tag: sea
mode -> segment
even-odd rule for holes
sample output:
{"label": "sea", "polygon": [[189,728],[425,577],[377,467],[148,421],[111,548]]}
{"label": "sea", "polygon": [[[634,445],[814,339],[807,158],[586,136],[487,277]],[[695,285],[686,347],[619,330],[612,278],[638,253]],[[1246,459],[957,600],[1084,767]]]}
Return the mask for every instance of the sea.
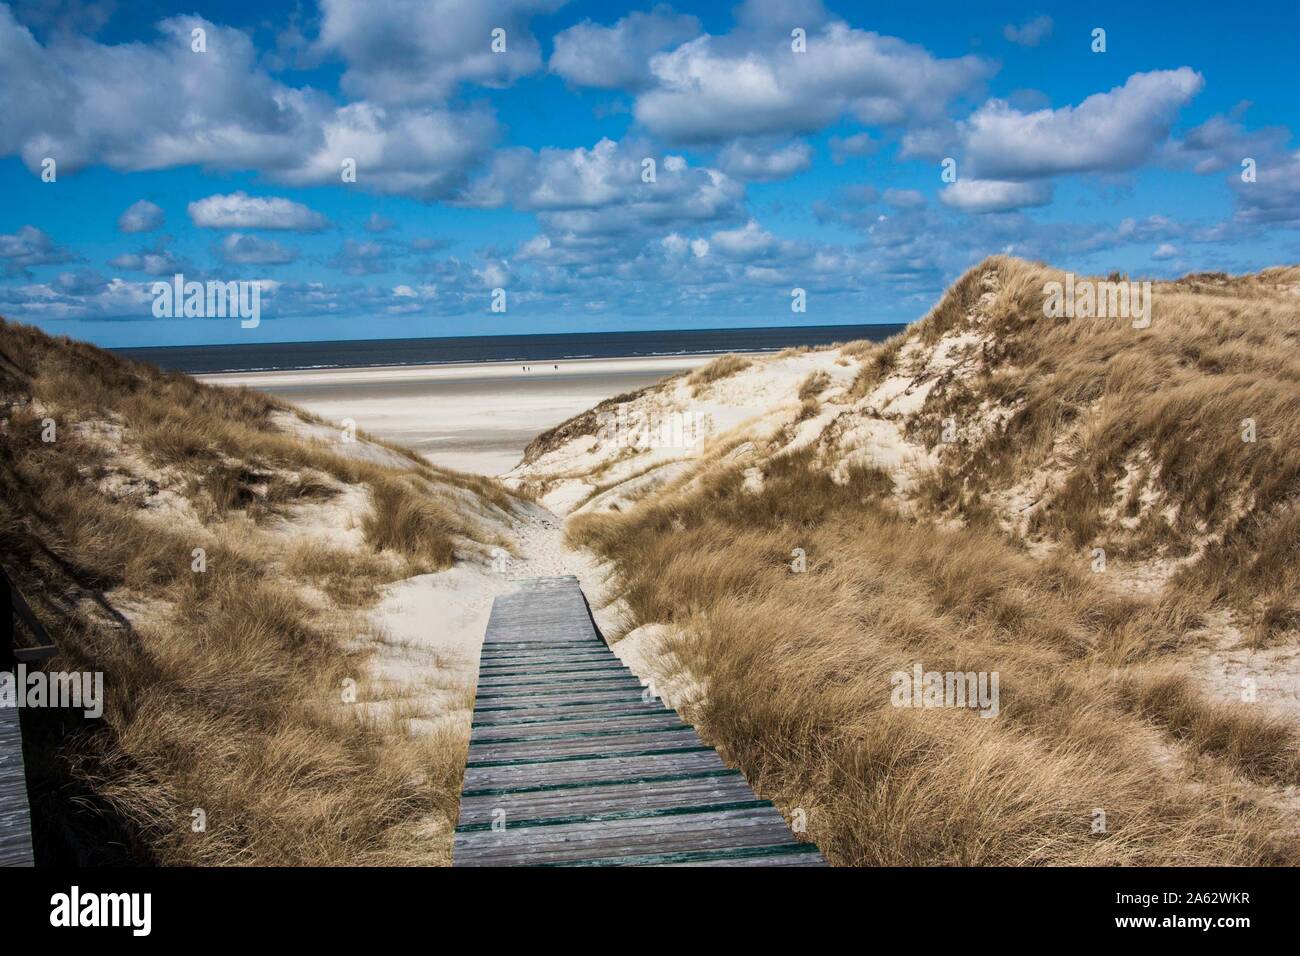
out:
{"label": "sea", "polygon": [[489,362],[520,363],[586,359],[777,351],[790,347],[826,345],[862,339],[881,341],[904,329],[902,324],[845,325],[487,336],[148,347],[111,349],[117,354],[170,370],[194,374],[260,371],[428,365]]}

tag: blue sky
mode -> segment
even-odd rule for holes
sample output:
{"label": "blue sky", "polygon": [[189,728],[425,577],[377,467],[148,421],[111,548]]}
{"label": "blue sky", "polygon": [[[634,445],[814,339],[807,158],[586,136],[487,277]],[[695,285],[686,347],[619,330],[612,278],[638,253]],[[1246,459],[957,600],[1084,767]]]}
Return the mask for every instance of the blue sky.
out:
{"label": "blue sky", "polygon": [[[1291,5],[1127,4],[820,3],[803,0],[628,5],[554,0],[404,0],[190,3],[25,0],[0,7],[0,314],[106,346],[905,321],[919,317],[953,278],[986,255],[1008,251],[1074,270],[1164,276],[1202,270],[1246,271],[1300,259],[1300,168],[1294,76],[1300,15]],[[180,271],[190,280],[261,282],[264,320],[252,330],[229,318],[154,319],[152,285]],[[807,312],[791,313],[791,289],[806,289]],[[493,289],[505,289],[506,312],[490,312]],[[355,160],[357,182],[343,182],[342,163]],[[1094,28],[1105,29],[1105,52],[1092,51]],[[491,50],[495,28],[505,30],[505,52]],[[955,161],[955,182],[941,177],[944,159]],[[1254,159],[1254,181],[1243,181],[1243,159]]]}

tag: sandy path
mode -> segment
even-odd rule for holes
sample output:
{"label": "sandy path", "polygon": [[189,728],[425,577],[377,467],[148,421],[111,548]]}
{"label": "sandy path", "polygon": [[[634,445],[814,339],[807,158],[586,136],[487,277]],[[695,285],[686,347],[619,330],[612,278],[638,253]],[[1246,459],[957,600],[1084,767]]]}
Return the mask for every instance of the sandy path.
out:
{"label": "sandy path", "polygon": [[475,561],[464,561],[445,571],[417,576],[389,585],[382,600],[368,613],[384,642],[375,654],[373,676],[380,701],[372,705],[379,710],[397,710],[415,734],[448,725],[460,727],[468,734],[481,645],[494,598],[514,591],[521,579],[572,574],[578,577],[603,630],[617,623],[598,607],[606,577],[599,562],[588,552],[568,549],[563,542],[563,519],[539,506],[529,505],[512,530],[516,554],[507,560],[503,571]]}

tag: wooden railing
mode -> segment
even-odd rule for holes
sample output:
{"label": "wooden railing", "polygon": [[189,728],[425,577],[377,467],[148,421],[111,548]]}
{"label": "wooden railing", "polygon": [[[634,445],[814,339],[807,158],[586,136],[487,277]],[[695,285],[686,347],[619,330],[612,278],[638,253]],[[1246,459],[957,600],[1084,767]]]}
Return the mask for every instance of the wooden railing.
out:
{"label": "wooden railing", "polygon": [[[0,624],[4,629],[3,642],[0,646],[0,655],[8,661],[19,663],[31,663],[52,658],[58,654],[58,647],[32,611],[31,607],[14,583],[9,570],[0,564]],[[18,639],[20,631],[25,631],[28,639],[24,642]]]}

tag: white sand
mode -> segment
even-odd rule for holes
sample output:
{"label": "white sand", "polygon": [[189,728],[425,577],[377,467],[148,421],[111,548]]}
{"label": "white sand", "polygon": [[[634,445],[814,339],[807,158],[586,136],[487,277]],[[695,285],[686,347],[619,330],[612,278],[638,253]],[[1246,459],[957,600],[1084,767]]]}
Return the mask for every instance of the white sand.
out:
{"label": "white sand", "polygon": [[[765,440],[795,419],[801,409],[797,393],[801,383],[812,373],[823,372],[828,379],[827,396],[836,388],[842,396],[857,370],[854,363],[841,364],[839,350],[822,350],[789,355],[756,357],[749,367],[698,390],[685,379],[670,382],[637,398],[625,409],[626,430],[636,433],[646,428],[653,434],[657,423],[685,420],[704,423],[701,441],[648,441],[629,448],[624,435],[580,435],[505,475],[507,485],[540,480],[545,483],[540,502],[565,517],[579,511],[619,507],[659,485],[684,475],[708,455],[711,442],[729,437]],[[828,405],[814,427],[807,428],[806,441],[815,441],[824,426],[847,405]]]}
{"label": "white sand", "polygon": [[216,374],[196,377],[210,384],[250,387],[276,395],[332,422],[351,419],[359,429],[413,448],[435,464],[477,474],[500,475],[518,463],[528,442],[540,433],[610,397],[642,388],[667,376],[705,364],[715,356],[674,356],[664,357],[577,360],[529,364],[497,363]]}
{"label": "white sand", "polygon": [[[433,463],[479,474],[503,474],[519,462],[525,447],[537,434],[611,397],[640,389],[714,359],[710,355],[586,360],[519,365],[503,363],[239,373],[197,376],[206,383],[231,387],[246,386],[276,395],[335,424],[317,425],[286,415],[276,417],[281,426],[329,444],[342,453],[401,469],[410,463],[385,448],[360,440],[341,445],[337,425],[350,418],[360,430],[413,447]],[[458,552],[455,568],[394,582],[367,615],[383,637],[373,660],[373,674],[381,693],[374,710],[401,710],[412,733],[447,729],[467,735],[480,649],[493,599],[516,589],[520,578],[577,574],[601,628],[611,633],[620,631],[617,606],[605,607],[606,569],[590,554],[565,548],[561,519],[544,508],[525,504],[511,527],[497,529],[511,540],[514,553],[503,572],[492,569],[490,556]],[[368,509],[368,500],[358,488],[359,501],[346,500],[348,514],[296,514],[299,530],[356,546],[355,536],[339,529],[344,517],[353,523]],[[640,669],[649,680],[656,674],[639,660]]]}
{"label": "white sand", "polygon": [[409,726],[417,733],[448,726],[468,736],[473,697],[471,692],[477,680],[480,650],[494,598],[517,590],[519,579],[575,574],[593,607],[597,623],[606,633],[618,628],[617,611],[602,606],[607,573],[591,553],[565,548],[560,519],[541,507],[526,505],[511,533],[516,553],[501,572],[474,561],[461,561],[452,569],[402,580],[387,587],[380,602],[367,613],[388,644],[377,656],[375,675],[386,688],[385,698],[390,702],[400,700],[416,713]]}

